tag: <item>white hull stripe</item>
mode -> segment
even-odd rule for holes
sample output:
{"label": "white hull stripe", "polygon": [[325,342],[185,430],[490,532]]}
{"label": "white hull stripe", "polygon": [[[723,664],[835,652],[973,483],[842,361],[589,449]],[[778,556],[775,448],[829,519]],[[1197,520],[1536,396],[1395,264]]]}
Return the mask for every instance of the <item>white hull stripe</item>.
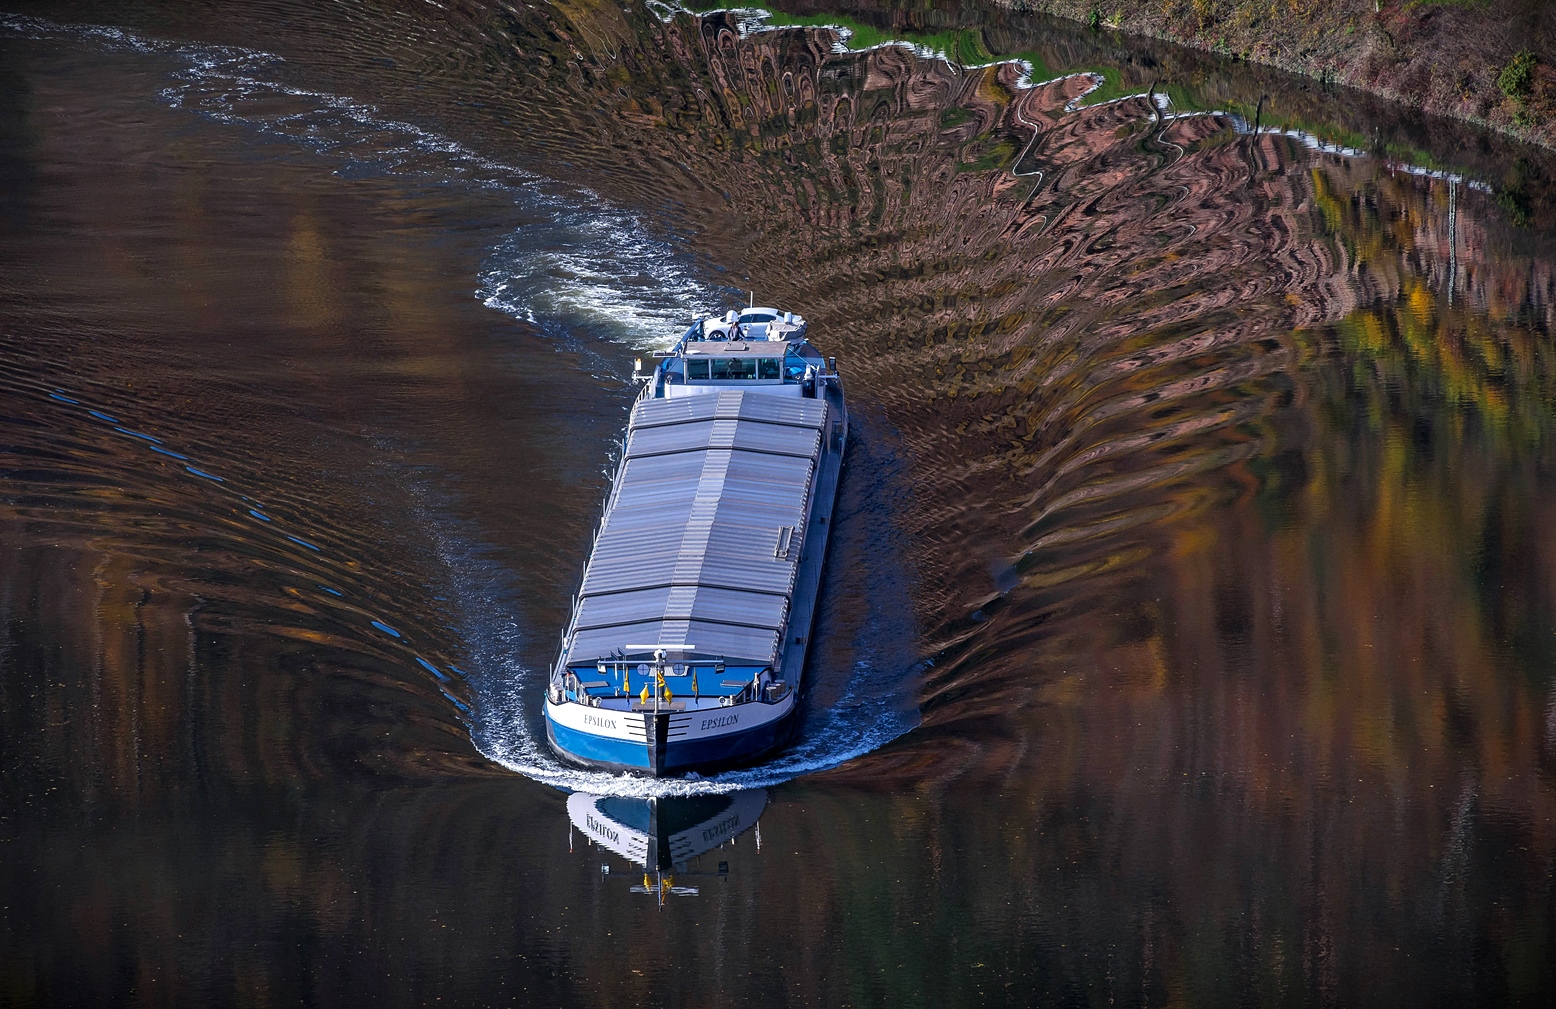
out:
{"label": "white hull stripe", "polygon": [[[775,703],[753,702],[725,707],[711,707],[671,713],[666,739],[677,742],[713,738],[741,733],[780,720],[793,710],[796,692],[791,691],[783,700]],[[633,742],[646,742],[646,721],[653,713],[599,708],[571,702],[554,704],[547,700],[545,708],[546,716],[559,726],[604,738]]]}

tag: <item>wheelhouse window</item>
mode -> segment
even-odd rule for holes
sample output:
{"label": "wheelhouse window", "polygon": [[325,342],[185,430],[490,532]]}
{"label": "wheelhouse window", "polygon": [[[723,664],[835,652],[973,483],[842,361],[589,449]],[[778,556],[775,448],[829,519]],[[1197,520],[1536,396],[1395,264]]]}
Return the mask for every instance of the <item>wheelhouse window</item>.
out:
{"label": "wheelhouse window", "polygon": [[685,361],[686,376],[688,381],[706,380],[725,381],[757,380],[776,381],[784,378],[783,359],[775,357],[767,358],[695,358],[687,357]]}

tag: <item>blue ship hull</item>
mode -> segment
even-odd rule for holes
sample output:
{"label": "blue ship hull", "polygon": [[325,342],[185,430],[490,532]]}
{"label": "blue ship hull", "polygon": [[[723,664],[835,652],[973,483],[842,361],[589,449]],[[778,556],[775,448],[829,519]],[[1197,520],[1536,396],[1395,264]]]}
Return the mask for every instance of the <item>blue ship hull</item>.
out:
{"label": "blue ship hull", "polygon": [[792,711],[787,717],[755,727],[749,731],[687,741],[667,741],[660,744],[615,739],[559,725],[548,716],[546,720],[548,738],[553,748],[568,760],[593,769],[617,772],[628,771],[657,776],[720,769],[750,763],[768,754],[786,742],[795,721]]}

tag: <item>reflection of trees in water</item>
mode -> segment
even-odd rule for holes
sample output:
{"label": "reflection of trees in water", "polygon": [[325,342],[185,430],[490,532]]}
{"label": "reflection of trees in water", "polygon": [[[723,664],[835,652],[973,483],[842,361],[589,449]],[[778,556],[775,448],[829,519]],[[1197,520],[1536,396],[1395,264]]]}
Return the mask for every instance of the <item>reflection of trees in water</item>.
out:
{"label": "reflection of trees in water", "polygon": [[[0,595],[28,600],[27,619],[11,622],[0,636],[6,655],[3,714],[12,776],[6,792],[48,810],[83,806],[114,811],[161,803],[186,790],[223,790],[234,784],[277,786],[313,778],[373,773],[409,777],[487,772],[470,753],[468,733],[434,685],[417,676],[404,656],[354,635],[277,585],[253,561],[265,544],[238,544],[249,556],[212,558],[213,538],[204,540],[203,572],[192,552],[146,539],[126,540],[126,529],[98,519],[80,542],[62,502],[57,502],[50,547],[25,546],[10,515],[0,527],[7,548],[0,560]],[[119,518],[145,535],[146,519],[128,507]],[[222,562],[234,560],[245,578],[239,582]]]}
{"label": "reflection of trees in water", "polygon": [[[120,546],[89,522],[74,569],[0,555],[0,584],[55,624],[6,631],[8,790],[62,824],[94,795],[173,796],[211,835],[147,823],[101,836],[39,828],[7,883],[85,952],[67,961],[123,972],[81,985],[113,993],[122,977],[175,976],[205,992],[301,991],[328,1002],[394,968],[392,1000],[420,1001],[432,976],[487,997],[507,970],[553,1001],[677,1001],[801,988],[819,1004],[1071,1000],[1102,990],[1140,1001],[1224,1002],[1252,990],[1311,1001],[1391,983],[1423,1000],[1549,985],[1552,731],[1546,722],[1556,563],[1549,544],[1549,261],[1514,254],[1471,196],[1449,206],[1444,186],[1314,157],[1282,139],[1235,139],[1208,117],[1153,128],[1140,101],[1064,114],[1078,80],[1019,94],[1005,71],[966,73],[895,50],[833,58],[815,35],[772,32],[741,41],[720,19],[628,30],[615,7],[512,13],[520,54],[493,56],[494,74],[555,83],[509,98],[598,172],[650,203],[673,193],[704,248],[748,262],[760,290],[808,310],[866,408],[880,407],[910,462],[914,497],[903,506],[929,580],[923,603],[946,653],[924,688],[925,726],[896,746],[834,774],[826,790],[793,789],[764,820],[769,850],[735,869],[707,912],[669,918],[606,887],[587,851],[555,870],[566,821],[560,796],[514,780],[307,797],[289,790],[313,775],[338,783],[363,753],[393,773],[473,777],[467,739],[431,683],[405,682],[404,659],[329,638],[301,599],[262,593],[246,563],[210,576],[200,603],[87,548]],[[40,978],[64,947],[12,936],[9,947]],[[96,670],[77,686],[34,689],[77,667]],[[27,891],[32,866],[65,889]],[[79,777],[60,795],[50,768]]]}
{"label": "reflection of trees in water", "polygon": [[[1064,84],[1015,96],[994,73],[964,75],[888,50],[845,59],[854,88],[814,119],[808,157],[750,154],[725,170],[760,184],[729,188],[737,208],[762,223],[750,260],[811,308],[866,396],[883,403],[916,471],[907,520],[928,550],[926,604],[950,647],[924,688],[925,725],[911,739],[834,776],[1014,782],[1027,827],[1081,830],[1063,810],[1087,808],[1096,839],[1054,837],[1058,850],[1097,852],[1096,885],[1110,872],[1167,886],[1166,912],[1225,922],[1240,901],[1259,922],[1253,946],[1172,947],[1184,924],[1137,923],[1143,941],[1192,977],[1197,956],[1222,965],[1248,955],[1271,978],[1287,963],[1310,992],[1361,983],[1370,964],[1404,977],[1399,941],[1463,964],[1486,936],[1512,973],[1549,944],[1542,889],[1523,890],[1496,867],[1509,859],[1537,874],[1552,852],[1546,708],[1556,615],[1556,556],[1540,545],[1551,424],[1550,264],[1514,247],[1483,197],[1365,163],[1321,158],[1278,138],[1235,139],[1209,118],[1148,127],[1141,102],[1063,114]],[[967,172],[963,144],[1020,130],[1017,115],[1042,131],[1020,170],[1044,172],[1037,184],[997,170]],[[775,35],[709,54],[782,66]],[[1004,595],[964,596],[1010,557],[1020,584]],[[1030,875],[998,884],[1035,901],[1054,889]],[[1209,864],[1229,867],[1212,885],[1187,873]],[[1369,934],[1378,915],[1394,915],[1389,940]]]}

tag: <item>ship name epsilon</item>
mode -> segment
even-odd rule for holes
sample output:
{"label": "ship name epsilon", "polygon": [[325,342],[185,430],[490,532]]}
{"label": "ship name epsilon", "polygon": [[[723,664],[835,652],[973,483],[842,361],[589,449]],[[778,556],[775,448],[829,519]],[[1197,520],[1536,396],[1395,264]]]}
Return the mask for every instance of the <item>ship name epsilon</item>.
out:
{"label": "ship name epsilon", "polygon": [[699,731],[707,730],[711,728],[719,728],[737,724],[739,715],[733,714],[711,718],[707,718],[702,720]]}
{"label": "ship name epsilon", "polygon": [[740,814],[733,814],[709,828],[705,828],[702,832],[704,842],[710,841],[715,838],[733,833],[740,824]]}
{"label": "ship name epsilon", "polygon": [[620,843],[620,838],[619,833],[603,823],[597,820],[591,814],[586,814],[586,823],[589,829],[613,842]]}

